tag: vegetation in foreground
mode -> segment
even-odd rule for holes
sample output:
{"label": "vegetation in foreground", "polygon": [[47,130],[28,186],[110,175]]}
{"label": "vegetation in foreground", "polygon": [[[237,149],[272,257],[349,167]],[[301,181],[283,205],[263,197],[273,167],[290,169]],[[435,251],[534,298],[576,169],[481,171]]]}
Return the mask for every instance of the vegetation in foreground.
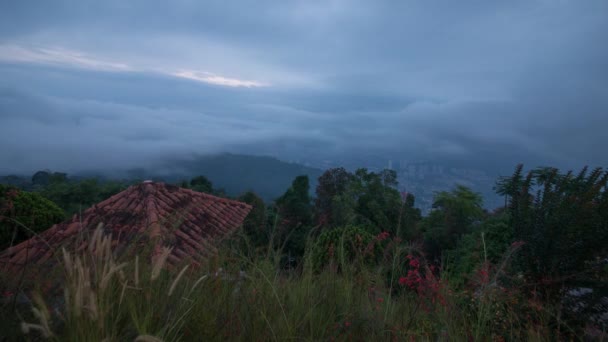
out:
{"label": "vegetation in foreground", "polygon": [[[116,260],[110,251],[108,238],[96,233],[86,253],[75,255],[62,250],[62,286],[65,292],[41,291],[31,296],[32,306],[17,303],[17,316],[3,317],[3,331],[16,340],[41,337],[61,341],[135,340],[139,341],[214,340],[413,340],[443,340],[462,339],[487,340],[551,340],[556,336],[569,336],[574,332],[565,324],[553,327],[547,323],[553,321],[554,308],[526,301],[522,293],[496,285],[497,280],[506,275],[503,270],[489,271],[480,268],[474,287],[455,292],[448,279],[426,262],[416,247],[401,243],[384,232],[365,244],[349,246],[346,232],[330,249],[326,264],[320,269],[314,266],[315,252],[307,250],[302,266],[296,270],[281,270],[279,255],[273,254],[253,259],[239,254],[233,240],[223,249],[223,253],[203,268],[191,270],[189,266],[171,272],[163,269],[164,257],[159,257],[150,267],[143,259]],[[506,264],[520,246],[514,246],[505,256]],[[381,258],[381,263],[370,262],[374,257]]]}
{"label": "vegetation in foreground", "polygon": [[519,166],[513,175],[497,181],[497,191],[505,196],[505,208],[490,214],[481,210],[481,198],[462,186],[436,195],[435,208],[426,218],[413,208],[412,194],[398,194],[391,172],[376,174],[361,170],[353,174],[341,169],[331,169],[320,177],[314,202],[309,196],[307,177],[301,177],[269,208],[252,193],[243,195],[241,199],[255,206],[239,235],[225,243],[219,256],[196,270],[187,265],[175,270],[164,270],[162,256],[150,264],[144,255],[127,261],[111,254],[107,238],[95,233],[89,249],[77,255],[65,250],[59,253],[62,270],[55,286],[28,292],[18,290],[29,286],[3,287],[2,330],[8,339],[46,338],[64,341],[129,340],[147,341],[202,340],[524,340],[553,340],[607,339],[600,301],[606,296],[607,272],[605,263],[608,228],[608,196],[605,191],[608,174],[601,169],[563,174],[549,168],[534,170],[525,175]]}

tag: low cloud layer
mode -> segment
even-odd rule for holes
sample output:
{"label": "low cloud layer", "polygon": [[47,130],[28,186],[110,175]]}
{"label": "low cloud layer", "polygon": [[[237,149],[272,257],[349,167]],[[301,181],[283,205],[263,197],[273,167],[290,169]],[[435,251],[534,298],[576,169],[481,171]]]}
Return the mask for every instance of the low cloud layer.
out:
{"label": "low cloud layer", "polygon": [[511,1],[503,4],[474,1],[436,3],[409,1],[388,5],[365,1],[299,1],[242,3],[175,1],[168,5],[156,1],[52,2],[37,4],[22,1],[0,6],[0,172],[29,172],[40,168],[65,169],[125,168],[149,164],[168,156],[229,151],[273,155],[292,160],[348,160],[367,155],[383,158],[440,160],[502,170],[520,162],[571,167],[608,164],[603,148],[608,144],[608,47],[603,41],[608,28],[608,3],[601,1]]}

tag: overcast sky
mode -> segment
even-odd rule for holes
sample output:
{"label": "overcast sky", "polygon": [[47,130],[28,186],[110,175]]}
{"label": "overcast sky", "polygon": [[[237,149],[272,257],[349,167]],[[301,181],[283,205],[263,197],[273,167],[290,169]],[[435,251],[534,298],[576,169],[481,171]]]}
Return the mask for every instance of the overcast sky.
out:
{"label": "overcast sky", "polygon": [[272,155],[291,160],[320,156],[333,160],[373,154],[401,160],[463,161],[478,165],[549,164],[577,168],[585,164],[604,166],[608,163],[608,133],[608,0],[413,1],[287,1],[109,0],[37,1],[21,0],[0,2],[0,173],[49,169],[131,168],[168,155],[230,151]]}

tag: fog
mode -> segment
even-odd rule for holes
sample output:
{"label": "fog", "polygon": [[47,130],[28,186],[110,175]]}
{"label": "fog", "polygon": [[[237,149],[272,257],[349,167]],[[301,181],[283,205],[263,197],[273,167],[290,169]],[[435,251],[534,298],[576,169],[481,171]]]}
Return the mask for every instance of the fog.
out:
{"label": "fog", "polygon": [[475,167],[508,170],[521,161],[531,166],[551,164],[561,167],[605,166],[608,119],[608,2],[601,0],[579,1],[558,0],[493,2],[475,1],[442,2],[414,1],[390,2],[362,1],[245,1],[229,4],[224,1],[131,1],[97,1],[2,2],[0,11],[0,173],[27,172],[44,168],[67,170],[127,168],[149,165],[172,156],[226,152],[272,155],[287,160],[358,160],[367,156],[468,164]]}

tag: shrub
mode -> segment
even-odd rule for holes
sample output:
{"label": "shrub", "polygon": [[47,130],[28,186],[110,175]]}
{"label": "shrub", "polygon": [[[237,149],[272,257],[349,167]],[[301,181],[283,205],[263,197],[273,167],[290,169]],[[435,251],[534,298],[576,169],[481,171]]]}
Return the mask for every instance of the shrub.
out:
{"label": "shrub", "polygon": [[33,234],[41,232],[49,228],[54,224],[61,222],[64,218],[64,212],[55,204],[36,193],[25,192],[10,186],[0,185],[0,249],[4,249],[10,245],[21,242],[32,236]]}
{"label": "shrub", "polygon": [[349,264],[356,260],[366,262],[370,262],[375,259],[378,254],[379,246],[374,236],[361,227],[355,226],[347,226],[330,230],[323,233],[316,239],[312,252],[312,258],[314,267],[317,271],[330,264],[339,265]]}

